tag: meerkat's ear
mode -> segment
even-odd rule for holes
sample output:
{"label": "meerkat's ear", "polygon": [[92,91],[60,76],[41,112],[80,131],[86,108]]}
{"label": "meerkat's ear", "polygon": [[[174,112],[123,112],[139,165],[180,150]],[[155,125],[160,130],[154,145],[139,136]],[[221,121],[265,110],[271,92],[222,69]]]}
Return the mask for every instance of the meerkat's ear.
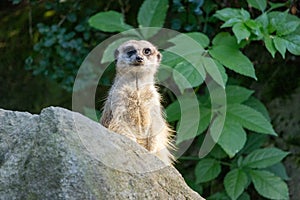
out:
{"label": "meerkat's ear", "polygon": [[119,53],[119,50],[117,48],[114,53],[115,62],[116,61],[117,61]]}
{"label": "meerkat's ear", "polygon": [[161,62],[162,56],[162,55],[158,50],[157,52],[157,56],[158,62]]}

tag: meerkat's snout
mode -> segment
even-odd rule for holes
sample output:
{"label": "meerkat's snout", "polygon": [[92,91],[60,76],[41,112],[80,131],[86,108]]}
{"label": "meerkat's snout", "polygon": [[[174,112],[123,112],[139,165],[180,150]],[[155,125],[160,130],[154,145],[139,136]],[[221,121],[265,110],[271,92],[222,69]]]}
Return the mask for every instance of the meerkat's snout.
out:
{"label": "meerkat's snout", "polygon": [[142,63],[144,61],[143,57],[142,57],[138,55],[136,56],[136,60],[138,63]]}
{"label": "meerkat's snout", "polygon": [[135,66],[145,65],[144,64],[145,59],[144,59],[143,55],[139,54],[135,49],[136,54],[135,52],[134,54],[130,56],[130,62]]}

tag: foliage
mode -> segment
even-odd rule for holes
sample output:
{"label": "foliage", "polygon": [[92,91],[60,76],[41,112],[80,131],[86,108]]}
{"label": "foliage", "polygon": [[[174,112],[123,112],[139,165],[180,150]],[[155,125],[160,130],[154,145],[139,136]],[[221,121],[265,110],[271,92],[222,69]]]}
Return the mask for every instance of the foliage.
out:
{"label": "foliage", "polygon": [[[254,40],[263,40],[267,49],[271,54],[274,58],[277,51],[285,58],[286,49],[293,54],[300,55],[300,38],[299,34],[300,28],[300,20],[295,16],[291,15],[286,12],[280,12],[276,11],[268,12],[264,12],[266,5],[266,1],[248,1],[254,7],[260,9],[263,13],[255,19],[251,19],[248,11],[241,9],[237,9],[227,8],[220,10],[216,12],[215,17],[216,17],[225,22],[221,27],[224,28],[228,27],[232,27],[232,30],[236,38],[238,43],[240,43],[244,40],[248,43]],[[272,4],[274,5],[269,9],[272,10],[276,5]]]}
{"label": "foliage", "polygon": [[[163,64],[169,65],[186,78],[196,91],[200,90],[205,77],[209,76],[222,86],[226,86],[227,104],[226,120],[220,138],[214,135],[214,126],[219,126],[220,117],[210,110],[209,95],[207,91],[203,95],[198,94],[200,99],[207,99],[203,104],[200,100],[199,104],[201,115],[200,123],[197,134],[199,138],[208,127],[211,119],[215,119],[210,124],[211,137],[218,144],[209,155],[198,161],[195,167],[195,181],[193,185],[207,187],[206,183],[215,180],[221,181],[220,176],[223,177],[223,192],[218,193],[218,199],[249,199],[249,195],[245,191],[252,183],[259,194],[267,198],[276,199],[288,199],[288,189],[286,183],[282,180],[287,177],[277,172],[284,170],[284,166],[277,164],[289,154],[275,147],[261,148],[265,137],[255,137],[259,134],[277,135],[273,129],[264,105],[257,99],[251,96],[254,92],[238,85],[226,84],[228,73],[224,71],[224,67],[242,75],[256,79],[254,66],[250,60],[241,50],[255,41],[263,41],[268,51],[274,56],[277,50],[284,59],[286,50],[296,55],[300,54],[300,42],[298,34],[300,20],[286,12],[271,11],[277,7],[283,5],[272,4],[267,12],[267,1],[256,1],[248,0],[248,4],[259,10],[263,13],[255,19],[251,19],[250,13],[244,9],[225,8],[216,12],[213,16],[225,22],[220,28],[232,27],[233,36],[228,32],[220,32],[213,38],[210,46],[209,38],[204,34],[197,32],[187,33],[204,47],[198,53],[199,58],[193,65],[177,55],[167,52],[163,52],[164,59]],[[145,0],[138,13],[138,21],[140,28],[149,26],[162,27],[166,15],[167,1]],[[97,13],[88,20],[91,26],[102,31],[119,31],[128,30],[132,27],[125,23],[120,13],[110,11]],[[169,122],[175,124],[180,120],[180,102],[174,100],[166,109]],[[177,144],[195,137],[187,132],[177,132]],[[198,3],[195,11],[199,16],[203,13],[202,9],[210,15],[212,5],[201,8],[203,1],[194,1]],[[183,9],[182,1],[174,1],[173,7],[177,9]],[[217,75],[210,69],[220,69],[222,76],[222,82]],[[119,28],[108,30],[110,23]],[[208,53],[211,57],[200,56],[203,51]],[[180,46],[181,39],[175,37],[176,44]],[[183,94],[187,87],[181,86],[180,90]],[[145,39],[154,35],[144,34]],[[108,16],[110,21],[100,20]],[[153,12],[145,12],[151,8]],[[214,195],[207,199],[215,199]],[[185,31],[191,31],[187,27]],[[176,81],[176,75],[172,75]],[[201,68],[196,70],[192,67]],[[226,168],[222,165],[231,167]]]}
{"label": "foliage", "polygon": [[[62,84],[67,90],[71,90],[77,70],[82,60],[91,48],[96,43],[92,35],[102,39],[109,33],[128,31],[133,35],[138,35],[148,39],[155,37],[157,30],[143,29],[132,31],[132,27],[169,27],[175,30],[185,32],[187,36],[194,39],[201,47],[194,49],[194,57],[189,55],[187,49],[193,49],[184,43],[180,35],[175,37],[168,41],[184,48],[185,58],[171,52],[181,50],[171,47],[162,52],[163,56],[162,64],[169,66],[177,72],[169,74],[176,82],[180,82],[179,74],[187,79],[188,83],[178,83],[178,89],[182,95],[192,87],[196,94],[199,102],[200,120],[189,125],[193,128],[198,129],[194,144],[182,159],[182,163],[188,162],[192,167],[192,178],[189,172],[182,170],[189,185],[199,192],[210,197],[206,199],[250,199],[250,189],[255,189],[260,196],[272,199],[288,199],[288,188],[284,181],[288,180],[284,167],[280,162],[289,154],[275,147],[268,146],[266,136],[277,136],[272,126],[266,109],[262,102],[253,96],[254,92],[244,87],[243,80],[252,81],[257,80],[257,74],[252,61],[246,53],[245,49],[254,44],[263,45],[274,58],[278,51],[284,60],[288,52],[295,55],[300,55],[300,20],[284,10],[288,5],[268,2],[264,0],[248,0],[235,8],[228,7],[224,8],[213,1],[205,0],[173,0],[170,9],[168,0],[144,0],[137,14],[137,20],[129,24],[127,13],[122,9],[122,13],[112,10],[96,13],[92,8],[81,17],[74,12],[67,12],[71,9],[77,10],[83,7],[72,2],[66,3],[47,3],[49,14],[60,11],[64,16],[62,23],[52,25],[38,24],[37,41],[34,48],[36,54],[27,59],[27,68],[32,70],[36,74],[42,74]],[[188,130],[178,131],[181,118],[179,96],[177,100],[169,93],[168,104],[166,109],[167,119],[177,130],[177,144],[193,139],[195,135]],[[218,94],[218,88],[214,91],[205,90],[205,84],[208,80],[225,89],[227,105],[226,117],[220,138],[214,131],[219,128],[223,117],[218,114],[223,107],[213,110],[210,97],[212,93]],[[216,144],[211,152],[206,157],[199,159],[194,152],[202,145],[206,131],[209,130],[211,138]],[[120,38],[110,45],[104,52],[102,63],[113,62],[113,50],[127,38]],[[196,108],[191,107],[184,111],[192,113]],[[87,108],[86,113],[94,112]],[[93,28],[89,27],[86,22]]]}
{"label": "foliage", "polygon": [[[80,10],[85,8],[85,4],[80,3],[80,1],[67,1],[63,3],[57,1],[53,2],[46,2],[44,5],[45,12],[44,17],[49,20],[54,19],[59,16],[60,16],[58,24],[40,23],[37,24],[37,30],[34,34],[34,39],[38,40],[34,45],[33,49],[35,53],[26,59],[26,70],[32,70],[34,75],[42,75],[55,81],[61,85],[66,91],[72,91],[72,89],[77,72],[78,69],[86,56],[92,48],[92,45],[96,43],[95,36],[97,39],[97,33],[93,32],[91,27],[87,25],[88,16],[95,11],[88,9],[83,12]],[[35,1],[31,1],[32,6],[37,6]]]}

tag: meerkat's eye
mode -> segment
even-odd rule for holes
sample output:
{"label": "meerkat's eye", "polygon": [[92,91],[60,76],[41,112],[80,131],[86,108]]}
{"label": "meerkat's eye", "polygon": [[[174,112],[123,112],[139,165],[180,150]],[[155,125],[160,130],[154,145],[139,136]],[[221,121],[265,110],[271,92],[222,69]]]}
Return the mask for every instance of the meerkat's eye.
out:
{"label": "meerkat's eye", "polygon": [[138,51],[135,50],[131,50],[127,52],[127,55],[130,57],[136,53]]}
{"label": "meerkat's eye", "polygon": [[147,48],[143,49],[144,56],[145,54],[146,56],[151,54],[152,53],[150,48]]}

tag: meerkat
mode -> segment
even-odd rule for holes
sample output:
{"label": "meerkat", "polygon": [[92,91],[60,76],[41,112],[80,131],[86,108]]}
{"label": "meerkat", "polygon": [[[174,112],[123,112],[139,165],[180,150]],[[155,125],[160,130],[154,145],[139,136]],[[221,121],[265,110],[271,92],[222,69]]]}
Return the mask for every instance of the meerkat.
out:
{"label": "meerkat", "polygon": [[171,141],[173,132],[165,120],[160,101],[161,98],[155,86],[155,75],[159,67],[162,56],[155,46],[149,42],[144,40],[129,40],[118,47],[115,52],[116,74],[113,84],[109,92],[104,106],[100,123],[110,130],[119,134],[126,136],[139,144],[155,155],[168,165],[173,163],[174,157],[169,151],[174,148]]}

